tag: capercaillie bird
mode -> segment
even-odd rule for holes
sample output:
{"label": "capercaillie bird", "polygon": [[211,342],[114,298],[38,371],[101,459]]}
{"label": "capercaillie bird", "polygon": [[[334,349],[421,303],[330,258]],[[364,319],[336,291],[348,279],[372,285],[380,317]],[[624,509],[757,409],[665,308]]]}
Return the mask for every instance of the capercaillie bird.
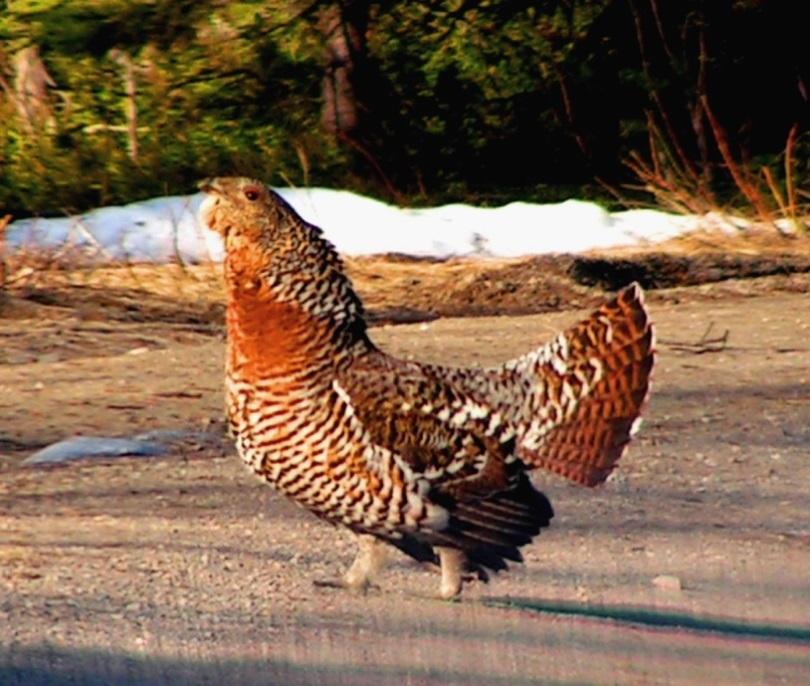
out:
{"label": "capercaillie bird", "polygon": [[441,565],[440,595],[447,599],[460,593],[464,579],[506,569],[508,561],[522,561],[519,548],[530,542],[553,518],[551,503],[531,483],[527,471],[541,467],[584,486],[597,486],[611,473],[634,432],[648,391],[654,358],[654,337],[640,288],[635,284],[549,343],[493,369],[461,369],[399,360],[379,350],[369,338],[361,303],[336,252],[318,228],[305,222],[282,198],[261,182],[240,177],[205,180],[201,220],[224,238],[227,305],[226,409],[239,455],[256,474],[323,519],[348,527],[358,535],[359,553],[339,585],[365,590],[378,570],[387,543],[420,561]]}

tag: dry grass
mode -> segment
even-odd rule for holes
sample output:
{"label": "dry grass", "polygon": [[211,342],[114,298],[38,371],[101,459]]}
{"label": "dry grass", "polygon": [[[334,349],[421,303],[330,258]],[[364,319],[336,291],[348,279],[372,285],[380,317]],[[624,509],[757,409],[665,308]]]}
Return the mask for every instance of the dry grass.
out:
{"label": "dry grass", "polygon": [[[783,167],[782,180],[778,181],[778,174],[766,164],[756,169],[748,159],[744,150],[735,150],[724,127],[715,115],[706,96],[702,96],[700,101],[703,114],[723,162],[717,169],[707,163],[700,169],[690,159],[668,123],[667,113],[660,112],[665,125],[661,128],[652,113],[648,113],[649,151],[644,155],[636,151],[631,153],[625,163],[643,185],[629,188],[650,193],[657,205],[678,213],[701,215],[711,213],[727,217],[730,224],[734,224],[734,216],[742,214],[754,218],[755,225],[764,225],[781,233],[810,236],[810,194],[798,187],[795,172],[798,125],[794,125],[788,133],[782,158]],[[720,200],[713,187],[713,180],[723,176],[736,188],[740,199],[733,209]],[[630,204],[616,189],[609,189],[623,202]]]}

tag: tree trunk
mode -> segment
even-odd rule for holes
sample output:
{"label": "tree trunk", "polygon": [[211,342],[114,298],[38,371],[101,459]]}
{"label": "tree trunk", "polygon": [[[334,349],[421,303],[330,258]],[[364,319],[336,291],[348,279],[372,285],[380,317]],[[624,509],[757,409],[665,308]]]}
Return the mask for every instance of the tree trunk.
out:
{"label": "tree trunk", "polygon": [[128,153],[132,162],[137,163],[138,153],[137,114],[135,71],[131,57],[126,53],[115,48],[110,54],[112,58],[123,67],[123,84],[126,95],[125,113],[127,122]]}
{"label": "tree trunk", "polygon": [[52,108],[48,88],[56,85],[47,71],[36,46],[31,46],[18,51],[14,57],[14,83],[15,103],[28,133],[33,136],[49,122],[52,116]]}
{"label": "tree trunk", "polygon": [[369,16],[369,0],[341,0],[323,10],[319,22],[319,28],[326,40],[326,67],[322,90],[322,124],[329,133],[339,136],[348,136],[361,128],[363,115],[362,90],[362,74],[366,56],[366,32]]}

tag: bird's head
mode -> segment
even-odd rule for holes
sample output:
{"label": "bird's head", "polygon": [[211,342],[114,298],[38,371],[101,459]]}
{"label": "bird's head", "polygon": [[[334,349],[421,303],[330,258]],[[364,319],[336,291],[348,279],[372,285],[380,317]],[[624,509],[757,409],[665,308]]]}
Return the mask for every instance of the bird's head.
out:
{"label": "bird's head", "polygon": [[362,307],[343,268],[343,264],[333,246],[324,238],[320,229],[303,220],[285,200],[261,181],[246,178],[220,177],[203,181],[199,186],[206,195],[199,212],[201,222],[222,236],[226,250],[224,271],[229,293],[254,293],[278,302],[294,303],[318,317],[331,319],[333,323],[348,322],[362,322]]}
{"label": "bird's head", "polygon": [[270,247],[269,243],[283,231],[285,224],[285,217],[291,219],[289,209],[281,198],[259,180],[237,177],[223,177],[203,180],[198,186],[206,195],[198,213],[202,223],[222,236],[227,250],[240,245],[246,245],[254,247]]}

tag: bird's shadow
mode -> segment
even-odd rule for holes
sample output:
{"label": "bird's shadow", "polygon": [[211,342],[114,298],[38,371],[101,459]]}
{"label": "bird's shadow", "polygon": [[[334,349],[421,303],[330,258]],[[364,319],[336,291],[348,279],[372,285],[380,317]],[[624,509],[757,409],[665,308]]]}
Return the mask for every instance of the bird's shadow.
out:
{"label": "bird's shadow", "polygon": [[543,615],[559,615],[608,621],[621,624],[719,634],[729,638],[744,638],[810,644],[810,626],[768,623],[753,623],[739,618],[697,614],[682,611],[632,605],[608,605],[512,596],[494,596],[482,598],[478,601],[486,607],[516,610]]}

